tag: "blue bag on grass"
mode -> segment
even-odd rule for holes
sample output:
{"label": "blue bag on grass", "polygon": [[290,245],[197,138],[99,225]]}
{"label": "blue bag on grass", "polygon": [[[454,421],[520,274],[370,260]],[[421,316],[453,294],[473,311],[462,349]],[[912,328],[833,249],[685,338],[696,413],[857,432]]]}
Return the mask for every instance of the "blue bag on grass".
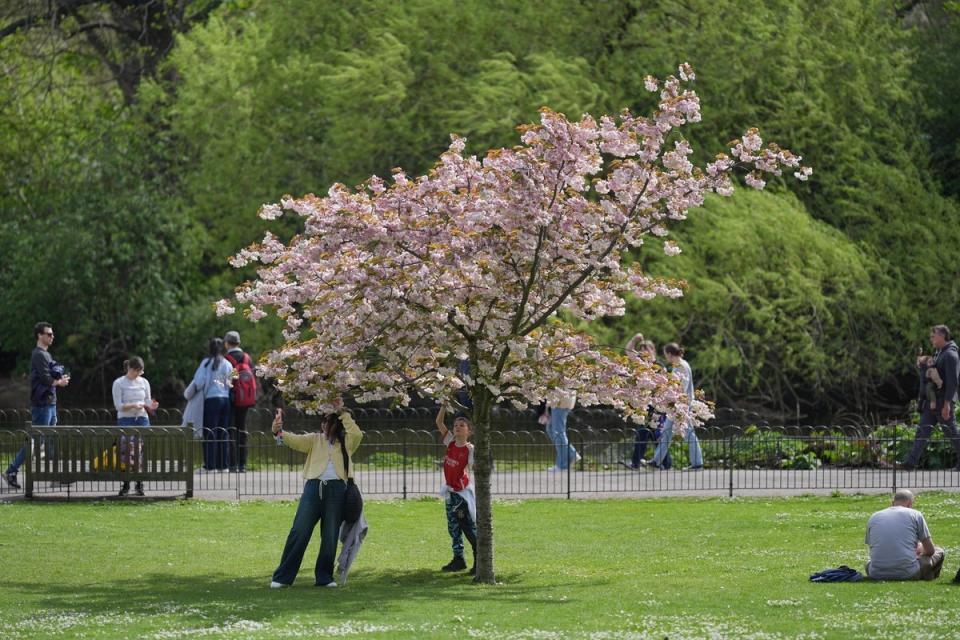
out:
{"label": "blue bag on grass", "polygon": [[827,569],[811,575],[809,579],[812,582],[858,582],[864,580],[865,576],[857,571],[845,565],[839,567],[834,569]]}

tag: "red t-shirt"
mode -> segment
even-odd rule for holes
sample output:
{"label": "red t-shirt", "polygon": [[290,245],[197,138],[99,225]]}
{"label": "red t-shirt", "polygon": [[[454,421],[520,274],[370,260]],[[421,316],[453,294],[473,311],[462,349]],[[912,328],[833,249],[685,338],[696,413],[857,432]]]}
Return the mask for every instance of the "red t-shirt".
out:
{"label": "red t-shirt", "polygon": [[447,446],[443,469],[446,484],[455,491],[464,490],[469,484],[469,476],[466,471],[467,466],[473,464],[473,447],[469,445],[463,446],[457,446],[453,434],[448,432],[444,440]]}

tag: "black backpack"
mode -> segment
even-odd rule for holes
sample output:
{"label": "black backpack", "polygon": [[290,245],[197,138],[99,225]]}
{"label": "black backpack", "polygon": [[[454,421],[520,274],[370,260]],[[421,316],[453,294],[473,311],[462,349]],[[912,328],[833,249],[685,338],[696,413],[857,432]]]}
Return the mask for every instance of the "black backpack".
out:
{"label": "black backpack", "polygon": [[354,524],[360,517],[363,507],[363,500],[359,488],[349,474],[350,458],[345,446],[344,438],[340,442],[344,461],[344,465],[347,477],[346,488],[343,499],[342,514],[343,521],[349,524]]}

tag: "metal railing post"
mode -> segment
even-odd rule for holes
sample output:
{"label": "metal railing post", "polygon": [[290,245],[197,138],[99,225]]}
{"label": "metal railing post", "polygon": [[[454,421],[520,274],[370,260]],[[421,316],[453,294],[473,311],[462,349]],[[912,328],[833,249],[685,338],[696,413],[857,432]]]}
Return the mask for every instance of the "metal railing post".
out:
{"label": "metal railing post", "polygon": [[728,456],[727,454],[729,470],[728,496],[733,498],[734,484],[734,462],[733,458],[734,448],[734,433],[732,430],[729,435],[728,446]]}
{"label": "metal railing post", "polygon": [[897,459],[898,455],[897,438],[897,425],[893,424],[893,442],[892,453],[893,461],[891,465],[892,471],[892,493],[896,493],[897,489]]}
{"label": "metal railing post", "polygon": [[402,476],[402,498],[406,501],[408,492],[407,481],[407,439],[406,430],[401,430],[402,438],[402,454],[401,458]]}

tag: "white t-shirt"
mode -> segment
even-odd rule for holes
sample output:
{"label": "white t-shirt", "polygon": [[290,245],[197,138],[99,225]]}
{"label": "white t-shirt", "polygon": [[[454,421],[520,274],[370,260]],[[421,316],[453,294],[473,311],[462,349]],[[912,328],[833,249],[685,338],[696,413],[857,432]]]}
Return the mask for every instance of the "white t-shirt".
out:
{"label": "white t-shirt", "polygon": [[865,540],[870,549],[869,577],[877,579],[910,579],[919,571],[920,565],[916,553],[917,544],[931,536],[923,516],[919,511],[902,506],[891,506],[872,515],[868,522]]}
{"label": "white t-shirt", "polygon": [[112,388],[113,400],[118,413],[118,417],[146,417],[147,413],[143,408],[122,410],[122,406],[128,404],[150,404],[152,399],[150,385],[145,377],[139,376],[132,380],[125,375],[115,379]]}
{"label": "white t-shirt", "polygon": [[326,468],[319,478],[322,481],[339,480],[339,476],[337,475],[333,461],[333,454],[335,446],[339,448],[339,442],[332,443],[328,440],[324,438],[324,442],[326,442],[328,449],[328,456],[329,454],[328,464]]}

